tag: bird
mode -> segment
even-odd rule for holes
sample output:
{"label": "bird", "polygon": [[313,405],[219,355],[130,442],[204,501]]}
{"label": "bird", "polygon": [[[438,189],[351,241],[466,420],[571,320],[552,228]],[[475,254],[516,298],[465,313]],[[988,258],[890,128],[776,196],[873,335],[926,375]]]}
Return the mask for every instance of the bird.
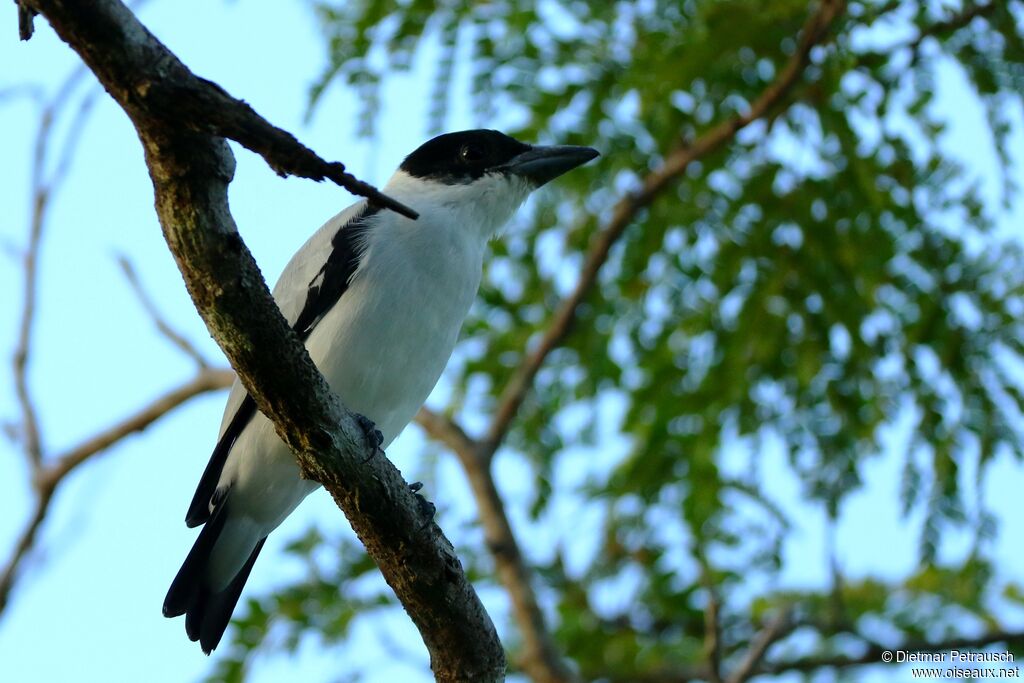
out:
{"label": "bird", "polygon": [[[372,443],[385,450],[417,413],[445,369],[480,284],[487,245],[533,190],[600,155],[594,148],[569,145],[533,146],[495,130],[477,129],[443,134],[428,140],[406,157],[382,189],[384,193],[419,212],[414,220],[362,199],[327,221],[290,259],[272,291],[276,303],[334,392],[358,416]],[[229,394],[215,446],[186,514],[187,527],[203,526],[168,590],[161,611],[169,618],[185,615],[185,634],[209,655],[218,645],[267,537],[319,484],[301,477],[295,457],[236,378]]]}

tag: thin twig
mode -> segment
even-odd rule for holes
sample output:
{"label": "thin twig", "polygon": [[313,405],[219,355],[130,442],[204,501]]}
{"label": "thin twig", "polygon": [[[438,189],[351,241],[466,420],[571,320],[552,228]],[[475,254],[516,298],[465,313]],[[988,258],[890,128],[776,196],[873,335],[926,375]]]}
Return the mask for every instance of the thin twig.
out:
{"label": "thin twig", "polygon": [[32,514],[18,538],[8,561],[0,575],[0,615],[2,615],[9,601],[9,597],[23,562],[35,544],[37,533],[45,518],[53,495],[53,490],[37,495]]}
{"label": "thin twig", "polygon": [[144,289],[133,266],[127,257],[122,254],[117,256],[118,263],[132,290],[160,333],[174,346],[187,356],[193,360],[200,369],[209,367],[208,362],[192,343],[168,324]]}
{"label": "thin twig", "polygon": [[45,519],[54,495],[66,476],[78,466],[116,444],[132,433],[140,432],[190,399],[202,394],[227,388],[234,380],[234,373],[227,369],[205,369],[189,381],[165,394],[137,412],[94,435],[57,458],[55,464],[38,469],[33,481],[36,494],[34,511],[20,535],[0,575],[0,615],[4,611],[23,564],[36,544],[38,531]]}
{"label": "thin twig", "polygon": [[141,432],[158,420],[192,398],[210,392],[230,388],[236,375],[230,368],[210,368],[204,367],[192,379],[169,391],[132,415],[103,430],[56,458],[54,464],[45,468],[42,476],[37,479],[37,487],[42,488],[55,488],[60,480],[85,461],[118,443],[131,434]]}
{"label": "thin twig", "polygon": [[57,191],[66,179],[83,130],[100,91],[97,87],[84,94],[71,117],[57,161],[49,171],[54,124],[79,85],[90,73],[84,65],[79,65],[68,75],[48,101],[44,99],[39,88],[29,86],[8,88],[2,95],[12,97],[26,92],[41,104],[40,121],[35,140],[31,168],[31,211],[28,240],[22,255],[24,291],[17,338],[12,361],[16,397],[21,411],[21,424],[17,430],[29,467],[35,500],[32,513],[16,542],[0,575],[0,615],[4,611],[23,565],[38,541],[38,532],[44,522],[54,495],[63,478],[79,465],[134,432],[140,431],[191,397],[209,391],[225,388],[233,379],[232,371],[205,368],[194,378],[128,418],[102,431],[48,464],[39,425],[39,419],[29,384],[29,373],[34,325],[37,313],[38,264],[49,208]]}
{"label": "thin twig", "polygon": [[21,411],[21,429],[22,445],[32,469],[36,470],[41,466],[44,452],[38,417],[28,378],[37,300],[38,265],[46,217],[52,197],[66,176],[76,139],[90,111],[90,100],[86,98],[72,120],[67,141],[61,155],[61,161],[49,175],[46,168],[50,153],[51,136],[55,119],[78,85],[89,72],[83,65],[73,70],[42,109],[34,144],[31,171],[31,213],[28,239],[22,255],[23,271],[23,299],[17,339],[12,359],[15,394]]}

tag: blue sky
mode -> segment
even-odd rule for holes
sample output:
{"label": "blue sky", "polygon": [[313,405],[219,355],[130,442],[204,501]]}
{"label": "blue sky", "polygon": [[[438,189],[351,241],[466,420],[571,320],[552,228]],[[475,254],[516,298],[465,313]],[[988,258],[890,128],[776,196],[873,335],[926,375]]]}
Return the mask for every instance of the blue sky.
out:
{"label": "blue sky", "polygon": [[[212,665],[184,635],[182,621],[162,619],[159,608],[167,586],[195,535],[181,521],[217,430],[224,397],[220,393],[192,401],[139,436],[128,439],[71,477],[62,488],[42,534],[42,542],[0,622],[0,674],[5,680],[78,681],[195,681]],[[49,451],[59,452],[190,377],[192,365],[155,331],[116,267],[116,255],[127,255],[168,320],[218,363],[221,356],[192,307],[158,228],[140,146],[126,117],[107,96],[101,96],[85,130],[67,182],[53,206],[43,249],[32,379]],[[322,67],[324,49],[311,13],[304,3],[154,1],[140,13],[144,22],[195,72],[218,83],[328,158],[343,160],[359,178],[382,184],[401,158],[425,139],[430,70],[390,80],[376,142],[355,140],[357,105],[353,94],[332,87],[309,124],[303,123],[309,86]],[[291,254],[316,227],[353,200],[336,186],[276,177],[257,156],[236,148],[238,168],[230,196],[237,224],[268,279],[273,280]],[[920,518],[897,523],[898,459],[884,456],[864,469],[868,485],[845,504],[838,536],[841,559],[852,575],[899,576],[913,567]],[[29,161],[38,112],[29,99],[0,101],[0,291],[12,293],[0,298],[0,349],[12,350],[19,308],[20,272],[10,250],[24,243],[28,219]],[[305,680],[334,680],[351,667],[374,671],[370,680],[424,680],[425,651],[404,616],[397,614],[373,625],[359,624],[343,661],[319,652],[317,642],[304,643],[297,659],[264,658],[255,666],[257,682],[301,675]],[[42,83],[50,93],[78,61],[39,18],[36,36],[27,45],[14,40],[15,8],[0,2],[0,90],[14,83]],[[823,583],[822,515],[799,505],[800,491],[778,452],[764,454],[777,501],[798,519],[781,582],[795,586]],[[1024,567],[1024,511],[1018,494],[1024,481],[1019,463],[1004,454],[985,479],[987,499],[1003,523],[994,553],[1002,567]],[[331,502],[318,493],[269,540],[246,590],[257,594],[301,570],[280,557],[280,546],[314,520],[330,526],[345,524]],[[2,562],[30,507],[23,463],[8,442],[2,442],[0,476],[5,494],[0,502],[0,557]],[[995,188],[994,156],[977,111],[964,107],[946,139],[951,148],[969,150],[971,168],[986,185]],[[529,523],[519,506],[512,513],[534,556],[543,556],[561,529]],[[448,498],[458,519],[472,518],[468,490],[451,462],[443,489],[431,497]],[[388,451],[403,471],[411,471],[423,438],[411,429]],[[498,480],[511,501],[523,500],[516,461],[504,458]],[[18,415],[5,364],[0,394],[0,419]],[[466,102],[456,97],[446,128],[473,127]],[[567,525],[588,526],[586,512],[568,503],[559,511]],[[1002,221],[1004,230],[1015,230],[1024,220],[1020,202]],[[963,552],[967,538],[950,537],[942,549],[949,558]],[[944,96],[951,107],[962,101],[954,72]],[[583,452],[561,464],[566,478],[591,455]],[[496,617],[506,609],[499,593],[484,596]],[[887,681],[896,669],[883,667],[872,676]],[[1013,154],[1024,159],[1024,141],[1017,135]],[[388,643],[394,642],[409,658],[395,656]],[[611,443],[608,458],[622,445]]]}

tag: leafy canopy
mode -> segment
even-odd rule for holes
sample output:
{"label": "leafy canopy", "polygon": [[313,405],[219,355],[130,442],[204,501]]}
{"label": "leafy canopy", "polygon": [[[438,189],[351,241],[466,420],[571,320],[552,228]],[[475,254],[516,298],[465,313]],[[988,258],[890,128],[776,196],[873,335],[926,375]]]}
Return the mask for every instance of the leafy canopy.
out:
{"label": "leafy canopy", "polygon": [[[588,677],[628,680],[703,663],[707,584],[723,599],[722,642],[726,658],[744,650],[763,621],[783,605],[796,606],[799,624],[812,628],[814,652],[830,653],[843,637],[868,644],[882,635],[912,640],[1001,628],[989,540],[997,529],[983,499],[974,510],[964,502],[997,454],[1021,454],[1024,261],[1018,240],[993,228],[1018,191],[1010,145],[1024,93],[1024,6],[1019,2],[966,3],[850,2],[787,99],[724,147],[693,164],[623,233],[564,346],[549,357],[501,455],[528,463],[528,528],[545,528],[554,548],[529,549],[560,646]],[[429,57],[436,72],[431,129],[442,129],[450,97],[471,97],[479,125],[502,127],[520,139],[595,145],[604,152],[600,162],[565,176],[493,250],[483,288],[451,372],[457,391],[448,412],[461,419],[486,416],[530,343],[549,324],[552,308],[571,289],[587,246],[617,201],[672,151],[747,108],[780,75],[815,4],[801,0],[651,0],[592,2],[366,0],[316,4],[328,44],[329,65],[312,92],[312,104],[336,81],[353,85],[366,105],[362,125],[371,129],[386,76]],[[837,520],[844,499],[861,486],[864,463],[886,451],[903,462],[900,493],[903,512],[923,515],[919,570],[897,579],[846,578],[837,564],[830,589],[777,590],[783,543],[791,527],[760,455],[780,448],[807,501]],[[299,543],[294,549],[311,560],[311,580],[251,604],[231,666],[240,667],[274,613],[283,613],[292,646],[307,629],[341,639],[353,617],[388,603],[385,591],[365,599],[337,593],[369,569],[358,553],[316,563],[316,543]],[[974,150],[953,149],[945,136],[955,112],[940,103],[961,79],[965,97],[983,110],[1001,181],[993,193],[966,163]],[[966,529],[975,539],[967,556],[939,563],[940,538],[946,529]],[[491,581],[486,547],[471,531],[459,551],[482,582]],[[597,520],[598,538],[582,539],[566,509]],[[469,92],[451,76],[457,55],[468,55]],[[962,476],[966,467],[978,468],[974,483]]]}

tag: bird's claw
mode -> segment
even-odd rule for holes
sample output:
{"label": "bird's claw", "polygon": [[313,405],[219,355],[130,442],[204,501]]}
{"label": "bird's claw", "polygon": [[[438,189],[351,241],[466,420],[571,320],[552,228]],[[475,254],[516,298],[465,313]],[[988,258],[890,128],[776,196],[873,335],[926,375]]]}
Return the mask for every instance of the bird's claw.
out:
{"label": "bird's claw", "polygon": [[355,416],[358,424],[363,431],[366,442],[371,454],[364,462],[367,462],[377,455],[384,453],[381,447],[383,440],[383,434],[376,426],[374,422],[362,414],[356,413]]}
{"label": "bird's claw", "polygon": [[419,493],[424,487],[423,482],[414,482],[408,486],[414,495],[418,503],[420,515],[425,518],[424,528],[432,522],[436,513],[436,506]]}

